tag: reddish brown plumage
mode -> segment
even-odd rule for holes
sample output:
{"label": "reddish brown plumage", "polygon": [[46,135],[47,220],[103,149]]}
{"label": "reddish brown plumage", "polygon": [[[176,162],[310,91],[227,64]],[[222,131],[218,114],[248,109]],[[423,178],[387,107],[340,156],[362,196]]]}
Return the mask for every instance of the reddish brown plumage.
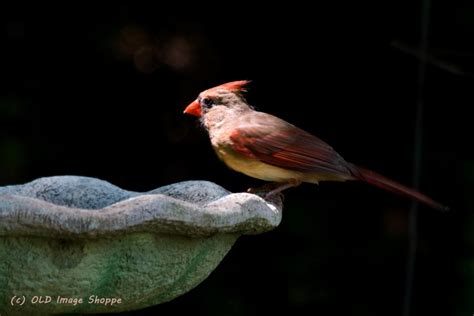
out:
{"label": "reddish brown plumage", "polygon": [[218,89],[222,88],[232,92],[240,92],[238,93],[246,92],[246,86],[251,82],[248,80],[241,80],[239,81],[235,81],[226,83],[211,89]]}
{"label": "reddish brown plumage", "polygon": [[409,197],[433,208],[440,210],[445,211],[449,210],[449,208],[435,201],[429,197],[417,191],[392,180],[381,175],[373,171],[360,167],[353,166],[355,167],[354,174],[358,180],[361,180],[375,186],[386,190],[392,192]]}
{"label": "reddish brown plumage", "polygon": [[350,176],[350,169],[347,163],[333,148],[318,138],[291,124],[267,113],[259,112],[254,112],[246,116],[242,116],[238,121],[242,123],[237,125],[230,136],[232,143],[233,149],[248,156],[256,158],[266,163],[280,167],[298,171],[338,174],[342,176]]}
{"label": "reddish brown plumage", "polygon": [[269,114],[253,110],[245,101],[241,95],[249,81],[243,80],[223,84],[205,91],[185,109],[185,113],[191,114],[200,117],[211,138],[211,143],[221,159],[232,169],[263,180],[293,183],[309,182],[314,183],[327,180],[335,181],[360,180],[389,191],[407,196],[436,209],[446,210],[447,208],[425,195],[374,172],[354,165],[346,161],[330,146],[323,141],[307,132],[287,122]]}

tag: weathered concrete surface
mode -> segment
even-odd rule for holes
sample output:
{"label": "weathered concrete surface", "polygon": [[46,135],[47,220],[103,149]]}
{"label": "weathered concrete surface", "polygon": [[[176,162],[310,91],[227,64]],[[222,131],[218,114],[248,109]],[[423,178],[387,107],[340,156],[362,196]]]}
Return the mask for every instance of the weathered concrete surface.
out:
{"label": "weathered concrete surface", "polygon": [[[203,181],[191,181],[173,184],[145,193],[125,191],[104,181],[85,177],[66,176],[39,179],[24,185],[0,187],[0,310],[7,314],[95,313],[134,310],[168,301],[190,290],[207,277],[219,263],[240,234],[257,234],[274,228],[281,222],[281,205],[270,204],[256,195],[244,193],[232,194],[215,184]],[[120,304],[109,305],[90,303],[90,297],[122,299]],[[22,306],[10,306],[14,297],[26,300]],[[46,304],[32,303],[37,295],[52,302]],[[58,303],[58,296],[70,299],[70,303]],[[74,298],[83,302],[74,304]]]}

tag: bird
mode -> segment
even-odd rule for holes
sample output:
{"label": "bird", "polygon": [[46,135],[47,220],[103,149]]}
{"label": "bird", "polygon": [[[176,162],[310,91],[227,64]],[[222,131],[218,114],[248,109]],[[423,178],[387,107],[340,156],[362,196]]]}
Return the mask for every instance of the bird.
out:
{"label": "bird", "polygon": [[442,210],[448,210],[449,208],[414,189],[408,187],[375,172],[348,162],[329,145],[317,137],[294,125],[273,115],[256,110],[247,103],[244,95],[250,82],[246,80],[240,80],[225,83],[203,91],[184,109],[184,113],[199,118],[202,126],[207,130],[213,148],[218,157],[231,169],[251,177],[266,181],[274,184],[264,197],[266,199],[287,189],[305,183],[317,184],[322,181],[336,181],[343,182],[351,180],[359,180],[388,191],[408,197],[435,209]]}

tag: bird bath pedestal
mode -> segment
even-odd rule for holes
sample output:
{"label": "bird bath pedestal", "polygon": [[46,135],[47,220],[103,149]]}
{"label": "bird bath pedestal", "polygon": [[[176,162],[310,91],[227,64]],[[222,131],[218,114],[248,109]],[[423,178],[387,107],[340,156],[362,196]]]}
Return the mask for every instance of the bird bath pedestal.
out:
{"label": "bird bath pedestal", "polygon": [[104,181],[92,178],[68,176],[39,179],[23,185],[0,187],[0,315],[32,315],[74,313],[103,313],[135,310],[169,301],[185,293],[203,281],[216,267],[230,249],[238,237],[243,234],[258,234],[275,228],[281,222],[281,203],[272,204],[255,195],[244,193],[232,194],[216,184],[203,181],[190,181],[173,184],[145,193],[125,191]]}

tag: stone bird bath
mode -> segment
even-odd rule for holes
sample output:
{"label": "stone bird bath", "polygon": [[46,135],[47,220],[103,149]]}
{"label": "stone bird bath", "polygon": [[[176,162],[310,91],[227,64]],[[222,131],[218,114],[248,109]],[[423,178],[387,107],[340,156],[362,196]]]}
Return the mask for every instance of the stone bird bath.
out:
{"label": "stone bird bath", "polygon": [[173,184],[145,193],[125,191],[107,182],[92,178],[72,176],[42,178],[23,185],[0,187],[0,315],[32,315],[74,313],[103,313],[136,310],[171,300],[185,293],[203,281],[216,267],[230,249],[238,237],[243,234],[258,234],[275,228],[281,221],[281,203],[272,204],[255,195],[246,193],[232,194],[216,184],[204,181],[190,181]]}

